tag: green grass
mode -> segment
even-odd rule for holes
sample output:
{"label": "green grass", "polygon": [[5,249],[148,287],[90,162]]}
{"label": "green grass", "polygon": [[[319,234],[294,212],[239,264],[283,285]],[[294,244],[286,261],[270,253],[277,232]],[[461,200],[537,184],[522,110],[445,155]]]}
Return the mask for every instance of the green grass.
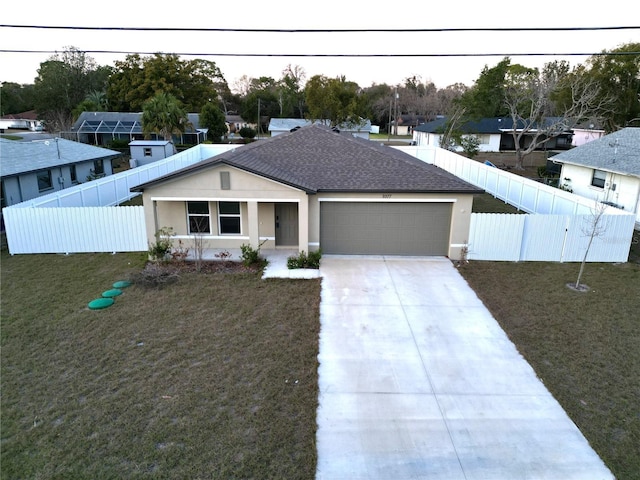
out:
{"label": "green grass", "polygon": [[627,264],[587,264],[582,282],[591,288],[583,293],[570,290],[565,284],[575,281],[580,264],[528,262],[524,263],[472,261],[460,271],[549,389],[614,474],[618,480],[628,480],[640,478],[640,312],[640,263],[640,248],[635,244]]}
{"label": "green grass", "polygon": [[[127,288],[112,307],[98,311],[87,310],[87,303],[120,279],[134,278],[146,262],[143,254],[22,255],[10,256],[4,251],[1,257],[1,479],[136,478],[313,478],[316,464],[315,431],[318,394],[317,368],[320,280],[261,280],[256,273],[182,273],[178,282],[157,290],[135,285]],[[583,280],[591,289],[583,294],[566,288],[566,283],[575,281],[579,265],[538,262],[521,263],[473,261],[459,269],[618,480],[640,479],[640,417],[638,410],[640,395],[640,245],[635,243],[626,264],[587,264]]]}
{"label": "green grass", "polygon": [[135,277],[145,262],[142,254],[20,255],[11,257],[2,252],[1,379],[2,438],[1,479],[202,478],[313,478],[316,466],[315,419],[318,397],[317,368],[320,280],[261,280],[259,273],[181,273],[178,282],[157,291],[136,284],[125,289],[113,306],[103,310],[89,310],[86,305],[117,281]]}

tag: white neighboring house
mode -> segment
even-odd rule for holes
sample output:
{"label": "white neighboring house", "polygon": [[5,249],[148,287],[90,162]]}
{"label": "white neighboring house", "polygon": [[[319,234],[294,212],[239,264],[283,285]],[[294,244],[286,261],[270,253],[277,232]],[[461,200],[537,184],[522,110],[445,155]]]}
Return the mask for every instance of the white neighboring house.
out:
{"label": "white neighboring house", "polygon": [[9,140],[0,138],[0,177],[2,189],[2,206],[9,206],[85,182],[91,179],[113,174],[112,160],[121,156],[120,152],[59,138],[55,138],[30,142]]}
{"label": "white neighboring house", "polygon": [[[331,126],[330,120],[314,120],[290,118],[271,118],[268,129],[272,137],[285,133],[288,133],[295,129],[300,128],[314,124],[319,125]],[[363,120],[358,124],[342,124],[336,129],[341,133],[349,133],[353,136],[359,138],[369,139],[372,128],[370,120]]]}
{"label": "white neighboring house", "polygon": [[[515,147],[515,141],[513,137],[514,123],[510,117],[496,117],[467,121],[461,124],[457,130],[465,137],[475,136],[479,142],[478,148],[480,152],[492,152],[513,151]],[[419,125],[413,129],[413,139],[414,145],[423,146],[431,145],[435,147],[441,147],[440,142],[447,125],[447,117],[440,117],[433,121]],[[547,139],[544,145],[539,146],[536,150],[565,150],[570,148],[572,133],[570,129],[555,137]],[[520,140],[522,148],[526,148],[531,144],[533,135],[536,131],[534,127]],[[558,119],[550,117],[544,120],[547,124],[551,124]],[[516,126],[516,131],[524,128],[524,122],[520,121]],[[454,151],[459,152],[464,151],[461,145],[454,145]]]}
{"label": "white neighboring house", "polygon": [[574,194],[598,200],[636,214],[636,229],[640,229],[640,127],[628,127],[620,130],[567,151],[557,154],[552,158],[553,162],[562,164],[560,182],[570,188]]}
{"label": "white neighboring house", "polygon": [[159,160],[167,158],[177,153],[174,145],[172,142],[165,140],[135,140],[129,143],[131,157],[130,162],[130,167],[133,168],[140,166],[149,164]]}

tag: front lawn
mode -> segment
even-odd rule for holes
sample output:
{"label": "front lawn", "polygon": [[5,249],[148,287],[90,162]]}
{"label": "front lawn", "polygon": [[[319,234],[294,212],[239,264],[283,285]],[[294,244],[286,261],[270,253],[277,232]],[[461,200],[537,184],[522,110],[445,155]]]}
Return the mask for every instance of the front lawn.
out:
{"label": "front lawn", "polygon": [[634,244],[628,264],[587,264],[582,282],[590,287],[589,292],[577,292],[565,287],[568,282],[575,282],[580,264],[532,262],[525,263],[472,261],[459,270],[549,389],[614,474],[618,480],[640,479],[640,263],[640,248]]}
{"label": "front lawn", "polygon": [[135,285],[125,288],[112,306],[102,310],[89,310],[87,304],[118,281],[130,278],[144,266],[144,254],[15,255],[2,252],[1,347],[2,436],[1,475],[2,479],[141,478],[243,478],[311,479],[315,476],[316,460],[315,436],[318,395],[317,368],[320,280],[261,280],[259,273],[181,273],[178,282],[159,290]]}

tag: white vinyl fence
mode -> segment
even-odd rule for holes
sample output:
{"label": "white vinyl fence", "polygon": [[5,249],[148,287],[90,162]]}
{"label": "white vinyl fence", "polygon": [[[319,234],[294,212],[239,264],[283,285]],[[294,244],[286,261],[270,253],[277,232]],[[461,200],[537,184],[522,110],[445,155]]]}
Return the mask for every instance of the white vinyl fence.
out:
{"label": "white vinyl fence", "polygon": [[[584,257],[594,222],[595,206],[594,201],[508,172],[439,148],[429,147],[395,147],[427,163],[433,164],[484,190],[488,193],[528,214],[472,214],[468,244],[469,251],[468,258],[478,260],[509,261],[541,261],[580,262]],[[587,257],[589,262],[627,262],[634,231],[635,215],[612,207],[607,207],[599,222],[603,234],[594,238]]]}
{"label": "white vinyl fence", "polygon": [[133,187],[237,147],[237,145],[201,144],[169,158],[75,186],[2,209],[9,252],[14,254],[147,251],[148,247],[143,206],[117,206],[139,194],[129,191]]}
{"label": "white vinyl fence", "polygon": [[[135,196],[129,191],[133,187],[236,147],[232,145],[211,145],[201,144],[169,158],[2,209],[10,254],[147,251],[148,246],[142,206],[116,206]],[[472,214],[469,238],[469,259],[480,260],[577,262],[582,260],[589,238],[585,233],[591,222],[593,202],[578,196],[483,164],[442,149],[430,147],[394,147],[450,172],[529,214]],[[603,235],[594,239],[587,260],[591,262],[627,262],[636,216],[609,206],[602,220],[605,230]]]}

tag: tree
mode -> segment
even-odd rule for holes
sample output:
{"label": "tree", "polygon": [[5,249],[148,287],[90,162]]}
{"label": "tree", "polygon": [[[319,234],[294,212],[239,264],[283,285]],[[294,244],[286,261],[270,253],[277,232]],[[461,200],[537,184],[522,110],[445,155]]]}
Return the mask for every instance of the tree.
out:
{"label": "tree", "polygon": [[219,142],[222,137],[227,135],[227,126],[224,113],[213,103],[211,102],[204,105],[201,110],[199,117],[200,126],[208,129],[207,138],[215,142]]}
{"label": "tree", "polygon": [[465,108],[468,116],[473,119],[478,119],[488,117],[500,117],[507,114],[507,110],[504,103],[505,87],[505,79],[511,67],[511,62],[507,56],[495,66],[490,68],[486,65],[472,87],[465,92],[460,99],[460,105]]}
{"label": "tree", "polygon": [[592,209],[590,216],[586,219],[582,229],[583,234],[588,238],[588,242],[579,270],[576,282],[567,285],[571,288],[580,291],[585,291],[587,290],[586,286],[581,284],[580,281],[583,274],[588,254],[594,239],[603,236],[606,231],[606,226],[603,220],[603,216],[607,209],[607,205],[596,200],[595,205]]}
{"label": "tree", "polygon": [[104,89],[108,77],[111,71],[110,67],[99,67],[94,60],[83,52],[74,47],[69,47],[60,54],[56,54],[41,64],[34,85],[34,105],[39,114],[47,123],[50,129],[64,130],[70,128],[73,120],[72,112],[76,106],[82,102],[90,91]]}
{"label": "tree", "polygon": [[282,72],[282,76],[277,85],[278,97],[280,108],[280,117],[284,118],[288,117],[299,118],[303,118],[305,110],[305,103],[303,86],[306,75],[304,69],[299,66],[293,66],[289,64]]}
{"label": "tree", "polygon": [[0,106],[1,110],[0,115],[5,115],[25,112],[34,109],[33,89],[33,85],[23,85],[12,82],[5,82],[1,84],[0,91]]}
{"label": "tree", "polygon": [[73,113],[74,120],[78,118],[82,112],[95,112],[93,111],[101,112],[108,111],[109,108],[105,92],[92,91],[88,93],[84,100],[74,108]]}
{"label": "tree", "polygon": [[[599,87],[591,78],[568,75],[568,63],[556,61],[546,64],[541,72],[536,69],[527,68],[517,65],[510,68],[505,78],[504,93],[504,102],[512,122],[512,134],[516,156],[515,169],[524,169],[523,165],[524,157],[554,138],[571,129],[583,119],[602,111],[610,100],[600,95]],[[553,101],[560,89],[568,92],[567,101],[561,102]],[[528,142],[525,146],[525,137]]]}
{"label": "tree", "polygon": [[345,77],[329,78],[322,75],[316,75],[310,79],[305,88],[305,96],[310,118],[314,120],[329,120],[332,127],[345,123],[352,124],[360,122],[365,110],[361,100],[359,86],[354,82],[347,81]]}
{"label": "tree", "polygon": [[604,100],[613,99],[613,104],[598,116],[601,118],[607,131],[613,132],[627,125],[629,121],[640,118],[640,54],[640,43],[628,43],[608,52],[605,50],[602,55],[594,55],[588,59],[584,68],[577,70],[577,74],[586,77],[599,86],[599,94]]}
{"label": "tree", "polygon": [[189,124],[188,116],[177,99],[173,95],[162,92],[160,92],[144,104],[141,119],[142,127],[143,131],[147,137],[154,133],[160,133],[166,141],[171,141],[174,133],[178,134],[184,132]]}
{"label": "tree", "polygon": [[143,104],[158,92],[164,92],[180,99],[186,111],[191,112],[199,112],[203,105],[209,102],[217,101],[222,97],[228,97],[230,92],[222,74],[214,62],[199,59],[187,61],[183,61],[176,54],[158,54],[152,56],[144,57],[137,55],[128,55],[124,61],[116,61],[114,73],[110,76],[107,91],[108,101],[114,110],[126,112],[136,112],[141,110]]}

